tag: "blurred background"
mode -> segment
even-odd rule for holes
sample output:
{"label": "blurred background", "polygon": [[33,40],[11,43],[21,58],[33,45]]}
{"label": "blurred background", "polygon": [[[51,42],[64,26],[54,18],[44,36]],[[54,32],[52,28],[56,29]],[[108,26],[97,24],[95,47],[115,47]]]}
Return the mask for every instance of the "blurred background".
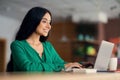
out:
{"label": "blurred background", "polygon": [[27,11],[31,8],[36,6],[40,6],[44,7],[48,9],[52,12],[53,18],[53,22],[52,26],[53,26],[52,30],[50,34],[49,40],[52,43],[59,54],[65,61],[89,61],[94,62],[98,51],[101,40],[106,40],[115,43],[116,45],[113,51],[114,56],[120,57],[120,44],[119,46],[120,40],[120,0],[0,0],[0,71],[5,71],[6,67],[7,64],[10,58],[11,51],[10,50],[10,44],[14,39],[16,33]]}

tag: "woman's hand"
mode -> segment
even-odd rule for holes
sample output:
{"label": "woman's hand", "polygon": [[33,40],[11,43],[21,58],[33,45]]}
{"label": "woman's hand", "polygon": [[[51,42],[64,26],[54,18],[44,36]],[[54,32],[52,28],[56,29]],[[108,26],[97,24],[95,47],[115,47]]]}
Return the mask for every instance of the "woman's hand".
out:
{"label": "woman's hand", "polygon": [[74,63],[69,63],[65,64],[65,68],[70,68],[68,67],[75,68],[73,67],[78,68],[82,68],[82,65],[77,62],[72,62]]}

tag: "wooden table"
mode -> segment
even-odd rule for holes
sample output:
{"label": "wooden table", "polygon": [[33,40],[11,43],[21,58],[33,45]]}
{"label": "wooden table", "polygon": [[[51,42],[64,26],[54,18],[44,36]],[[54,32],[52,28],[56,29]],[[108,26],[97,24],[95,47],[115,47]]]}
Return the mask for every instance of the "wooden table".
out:
{"label": "wooden table", "polygon": [[80,73],[66,72],[51,73],[25,73],[19,72],[21,73],[0,73],[0,80],[120,80],[120,73],[116,72],[112,72],[114,73],[110,72],[110,73],[106,72],[92,73]]}

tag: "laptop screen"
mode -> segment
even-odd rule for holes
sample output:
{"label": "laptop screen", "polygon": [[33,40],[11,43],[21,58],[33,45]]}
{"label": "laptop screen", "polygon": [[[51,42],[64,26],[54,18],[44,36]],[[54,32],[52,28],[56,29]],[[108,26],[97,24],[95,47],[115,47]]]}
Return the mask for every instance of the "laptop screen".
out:
{"label": "laptop screen", "polygon": [[109,61],[111,57],[114,45],[115,44],[107,41],[105,41],[103,40],[100,45],[96,59],[94,66],[94,69],[97,69],[99,71],[107,71],[109,63]]}

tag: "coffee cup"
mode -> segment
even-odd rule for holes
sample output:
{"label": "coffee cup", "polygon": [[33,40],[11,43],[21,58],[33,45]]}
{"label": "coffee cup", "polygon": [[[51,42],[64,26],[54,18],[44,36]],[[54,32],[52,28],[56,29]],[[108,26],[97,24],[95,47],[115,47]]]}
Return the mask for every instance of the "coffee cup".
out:
{"label": "coffee cup", "polygon": [[109,66],[109,70],[112,71],[116,71],[117,69],[117,67],[118,59],[115,57],[111,58],[110,57]]}

